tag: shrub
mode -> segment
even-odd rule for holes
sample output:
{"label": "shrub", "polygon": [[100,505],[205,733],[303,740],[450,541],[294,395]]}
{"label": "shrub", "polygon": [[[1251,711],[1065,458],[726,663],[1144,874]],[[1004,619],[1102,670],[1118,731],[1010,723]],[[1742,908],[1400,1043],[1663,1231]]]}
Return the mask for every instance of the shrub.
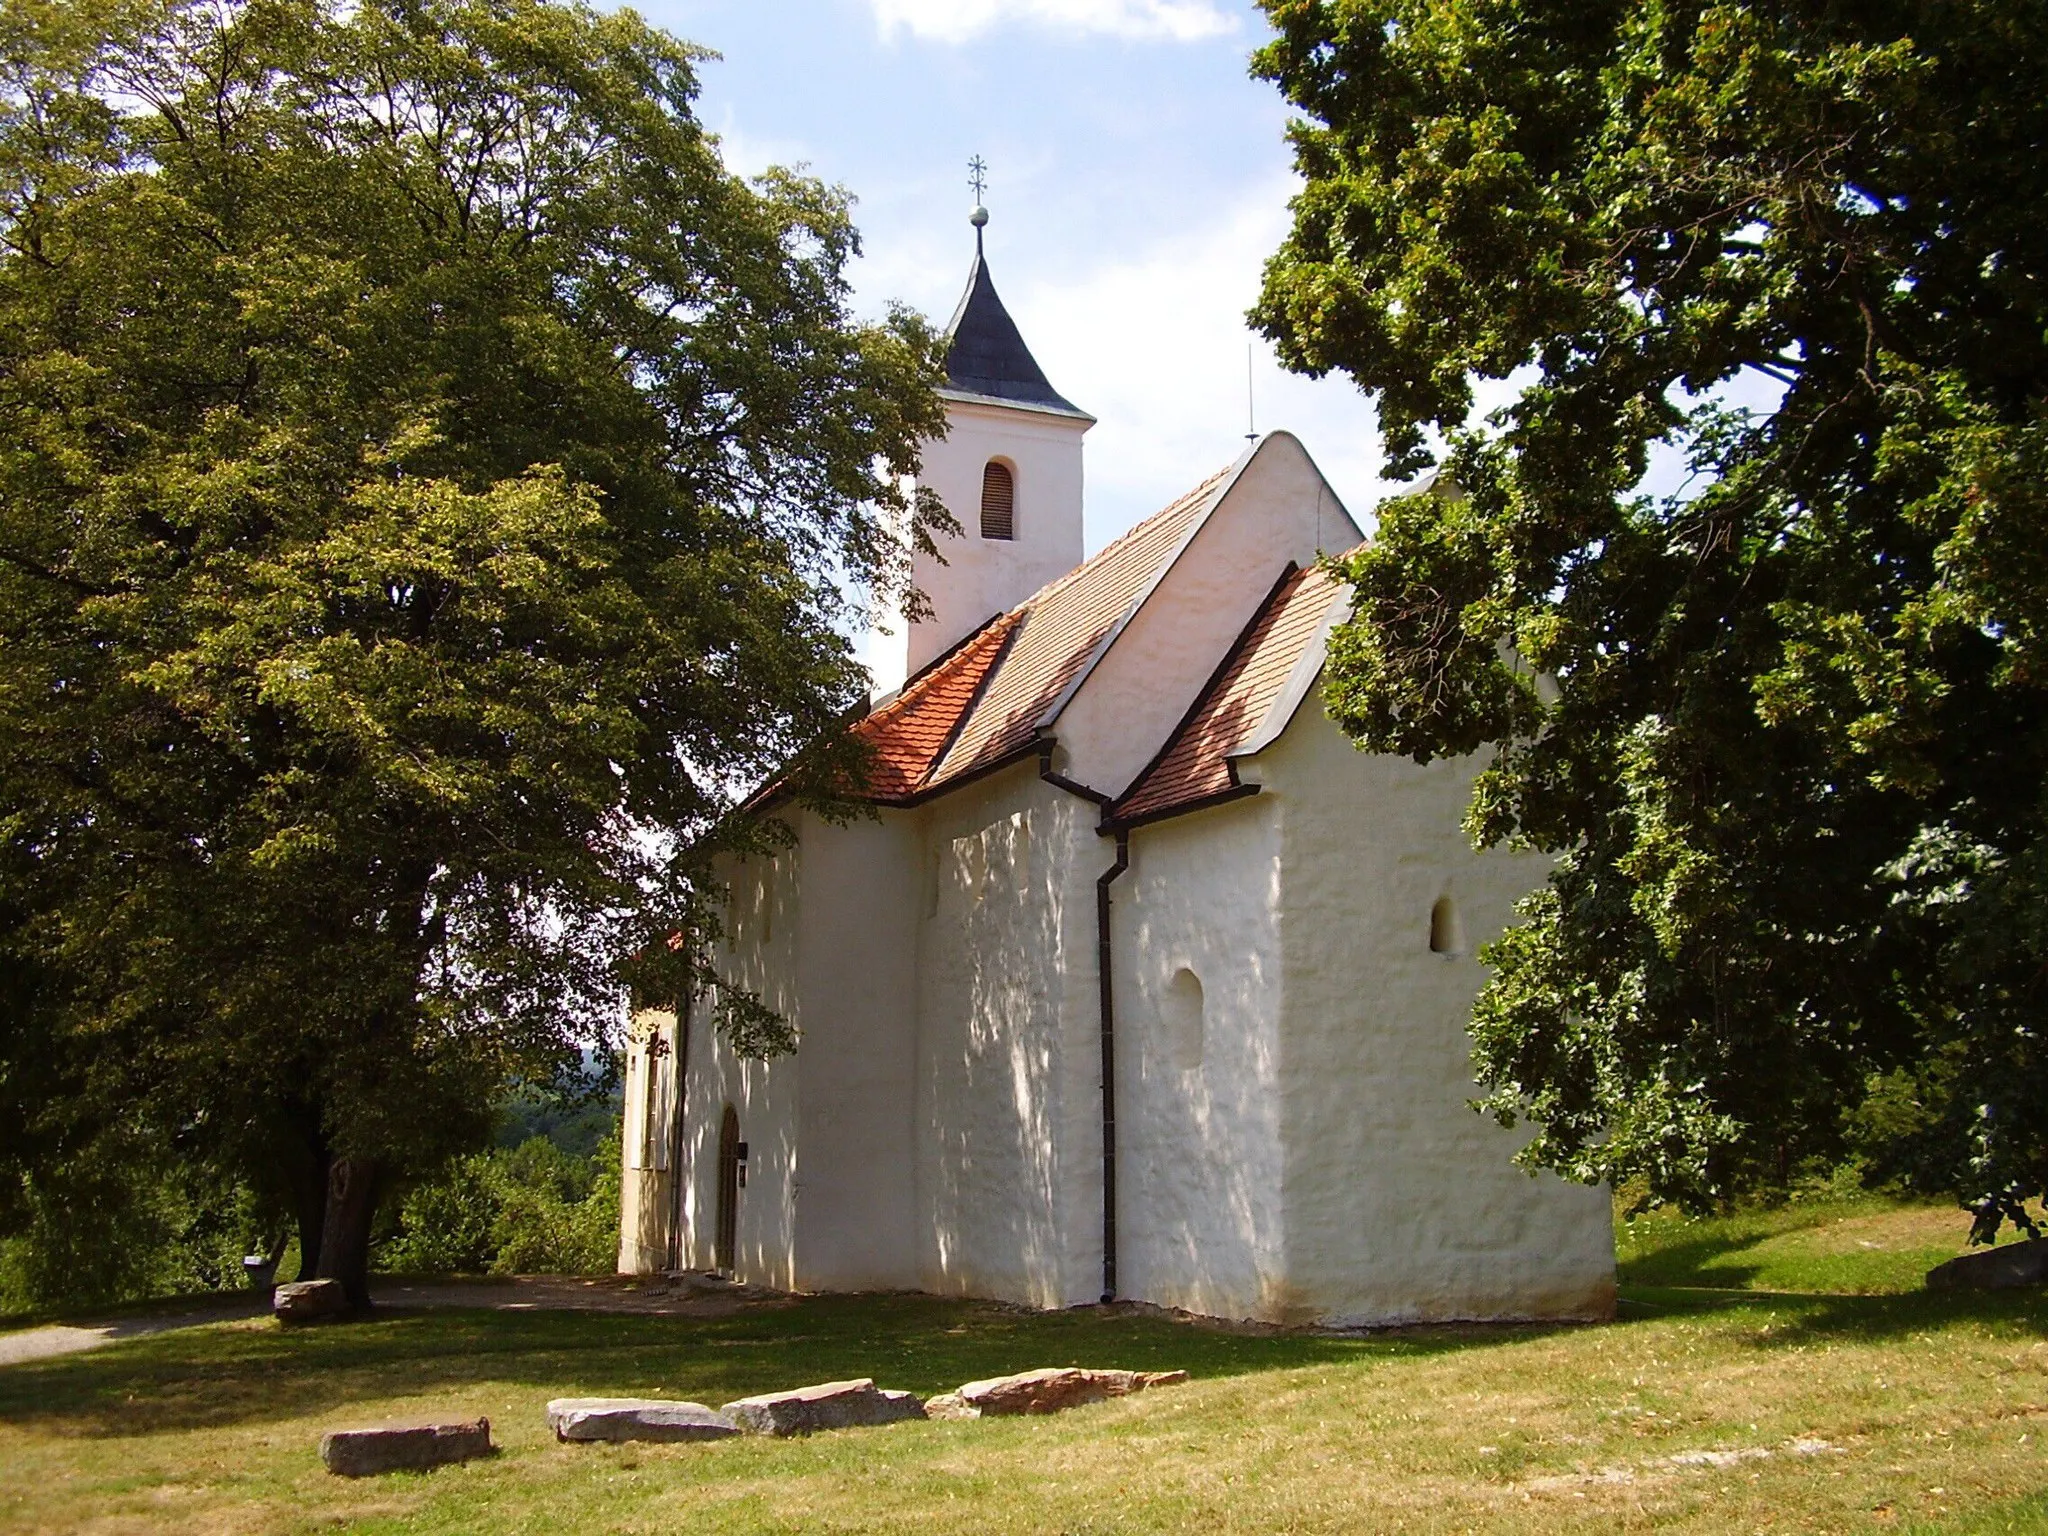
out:
{"label": "shrub", "polygon": [[575,1155],[536,1135],[515,1148],[499,1148],[453,1160],[439,1177],[411,1189],[399,1203],[397,1232],[379,1248],[378,1263],[386,1271],[421,1273],[599,1273],[611,1270],[618,1246],[620,1142],[615,1128],[588,1157]]}
{"label": "shrub", "polygon": [[56,1172],[24,1183],[13,1230],[0,1243],[0,1313],[95,1308],[160,1296],[243,1287],[242,1255],[266,1246],[272,1221],[261,1214],[255,1196],[240,1183],[205,1167],[177,1161],[175,1154],[151,1143],[101,1140]]}

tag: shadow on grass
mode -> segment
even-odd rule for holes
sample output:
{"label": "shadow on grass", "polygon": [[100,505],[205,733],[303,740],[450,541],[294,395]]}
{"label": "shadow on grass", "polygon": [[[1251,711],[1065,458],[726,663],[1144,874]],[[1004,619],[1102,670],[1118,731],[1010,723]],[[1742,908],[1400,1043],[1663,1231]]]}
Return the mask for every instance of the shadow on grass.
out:
{"label": "shadow on grass", "polygon": [[2039,1291],[1963,1292],[1914,1292],[1886,1295],[1839,1295],[1704,1288],[1631,1286],[1623,1295],[1622,1322],[1641,1322],[1687,1314],[1745,1314],[1770,1323],[1767,1332],[1759,1328],[1754,1343],[1766,1349],[1819,1342],[1878,1343],[1965,1322],[2048,1339],[2048,1299]]}
{"label": "shadow on grass", "polygon": [[113,1327],[123,1335],[147,1330],[134,1326],[152,1321],[217,1314],[224,1319],[263,1313],[268,1309],[267,1294],[240,1289],[227,1291],[203,1290],[91,1308],[68,1307],[0,1314],[0,1336],[53,1325],[86,1328]]}
{"label": "shadow on grass", "polygon": [[1617,1274],[1621,1284],[1630,1287],[1700,1286],[1737,1289],[1749,1286],[1763,1270],[1762,1264],[1730,1262],[1732,1256],[1758,1246],[1777,1234],[1767,1230],[1731,1231],[1722,1228],[1687,1241],[1661,1245],[1647,1254],[1617,1262]]}
{"label": "shadow on grass", "polygon": [[1045,1365],[1077,1364],[1135,1369],[1185,1369],[1197,1377],[1218,1377],[1328,1363],[1412,1359],[1552,1332],[1537,1326],[1445,1327],[1360,1336],[1301,1333],[1241,1333],[1190,1325],[1164,1316],[1084,1309],[1045,1313],[911,1295],[812,1297],[792,1307],[707,1319],[583,1312],[437,1310],[389,1314],[361,1323],[286,1332],[268,1323],[159,1336],[110,1349],[0,1369],[0,1422],[115,1437],[224,1426],[249,1420],[345,1410],[350,1403],[452,1394],[486,1383],[541,1389],[552,1395],[662,1395],[718,1404],[746,1394],[862,1375],[928,1396],[974,1379]]}
{"label": "shadow on grass", "polygon": [[[1543,1339],[1562,1327],[1500,1325],[1424,1328],[1365,1335],[1230,1331],[1180,1322],[1160,1314],[1081,1309],[1048,1313],[913,1295],[815,1297],[790,1306],[712,1319],[588,1312],[437,1310],[387,1314],[363,1323],[286,1332],[267,1322],[159,1335],[99,1351],[0,1368],[0,1422],[108,1438],[227,1426],[251,1420],[345,1413],[351,1404],[455,1396],[489,1383],[562,1395],[659,1395],[719,1403],[750,1393],[858,1376],[929,1395],[968,1380],[1044,1365],[1076,1364],[1187,1371],[1208,1379],[1340,1362],[1366,1366]],[[1720,1320],[1749,1347],[1772,1350],[1820,1341],[1870,1344],[1965,1323],[2048,1338],[2048,1311],[2038,1293],[1848,1296],[1630,1287],[1617,1331],[1683,1317]]]}

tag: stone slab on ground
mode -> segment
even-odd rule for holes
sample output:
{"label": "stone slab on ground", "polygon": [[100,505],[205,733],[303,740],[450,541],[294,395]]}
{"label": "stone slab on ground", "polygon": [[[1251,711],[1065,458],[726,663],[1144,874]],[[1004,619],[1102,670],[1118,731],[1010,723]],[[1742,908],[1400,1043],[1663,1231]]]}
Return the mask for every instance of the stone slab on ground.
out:
{"label": "stone slab on ground", "polygon": [[272,1294],[272,1311],[280,1322],[295,1325],[322,1321],[342,1316],[351,1311],[347,1294],[341,1282],[333,1279],[316,1279],[277,1286]]}
{"label": "stone slab on ground", "polygon": [[720,1439],[741,1433],[731,1418],[702,1404],[688,1401],[639,1398],[591,1398],[554,1399],[546,1407],[547,1422],[559,1441],[594,1442],[676,1442]]}
{"label": "stone slab on ground", "polygon": [[[1152,1372],[1050,1367],[963,1384],[952,1397],[974,1417],[1049,1413],[1188,1379],[1186,1371]],[[949,1404],[946,1410],[949,1417],[971,1416],[955,1411]]]}
{"label": "stone slab on ground", "polygon": [[1930,1270],[1924,1279],[1927,1289],[2011,1289],[2048,1284],[2048,1238],[2035,1238],[1960,1256]]}
{"label": "stone slab on ground", "polygon": [[922,1401],[907,1391],[878,1390],[871,1378],[825,1383],[785,1392],[756,1395],[725,1404],[720,1411],[745,1432],[784,1437],[837,1428],[875,1426],[927,1417]]}
{"label": "stone slab on ground", "polygon": [[423,1470],[495,1454],[488,1419],[425,1425],[392,1426],[330,1432],[320,1442],[320,1457],[330,1473],[348,1477],[362,1477],[400,1470]]}

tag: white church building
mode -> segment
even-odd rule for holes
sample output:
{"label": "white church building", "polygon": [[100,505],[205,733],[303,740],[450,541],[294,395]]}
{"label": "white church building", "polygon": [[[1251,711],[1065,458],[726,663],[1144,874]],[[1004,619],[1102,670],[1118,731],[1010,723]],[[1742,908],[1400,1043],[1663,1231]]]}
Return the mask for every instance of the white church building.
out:
{"label": "white church building", "polygon": [[941,563],[918,561],[931,620],[895,626],[861,733],[873,750],[872,817],[837,826],[767,796],[756,813],[790,819],[791,847],[729,864],[726,924],[713,965],[795,1024],[797,1051],[769,1063],[738,1059],[705,1021],[702,1000],[636,1016],[628,1066],[620,1270],[717,1269],[747,1282],[800,1291],[913,1290],[1056,1307],[1123,1298],[1215,1316],[1302,1324],[1611,1316],[1615,1277],[1608,1193],[1512,1167],[1517,1136],[1475,1113],[1466,1021],[1483,973],[1473,953],[1545,874],[1538,859],[1470,850],[1459,828],[1475,765],[1362,754],[1325,716],[1320,689],[1326,637],[1349,597],[1316,563],[1363,537],[1299,441],[1279,431],[1097,554],[1083,560],[1083,439],[1094,420],[1051,388],[998,297],[978,253],[949,335],[947,437],[928,446],[923,475],[962,525]]}

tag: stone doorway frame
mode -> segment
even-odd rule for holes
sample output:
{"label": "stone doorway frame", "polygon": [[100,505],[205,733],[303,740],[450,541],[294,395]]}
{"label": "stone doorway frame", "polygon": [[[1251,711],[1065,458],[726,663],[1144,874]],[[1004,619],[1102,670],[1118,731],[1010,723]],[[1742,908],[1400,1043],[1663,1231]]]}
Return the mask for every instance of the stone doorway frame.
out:
{"label": "stone doorway frame", "polygon": [[736,1235],[739,1188],[740,1140],[738,1116],[735,1108],[729,1101],[724,1107],[719,1135],[715,1246],[715,1265],[721,1272],[732,1273],[736,1267]]}

